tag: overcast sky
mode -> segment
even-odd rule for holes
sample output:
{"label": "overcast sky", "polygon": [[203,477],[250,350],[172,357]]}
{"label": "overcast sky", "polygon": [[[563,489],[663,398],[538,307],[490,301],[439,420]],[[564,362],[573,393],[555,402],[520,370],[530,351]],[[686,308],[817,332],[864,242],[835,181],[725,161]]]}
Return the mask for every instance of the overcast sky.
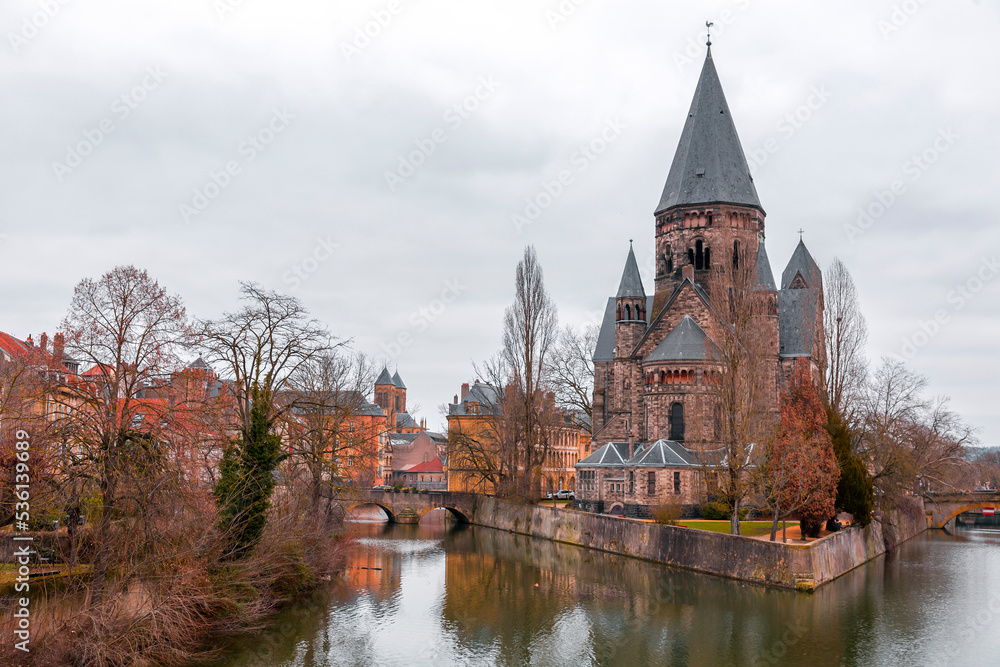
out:
{"label": "overcast sky", "polygon": [[514,268],[526,244],[535,244],[562,322],[580,326],[593,319],[616,289],[632,238],[647,287],[652,288],[653,218],[704,57],[704,21],[715,21],[713,55],[765,209],[768,253],[778,279],[803,229],[806,243],[822,268],[839,256],[853,272],[870,325],[870,355],[900,354],[993,445],[1000,444],[997,379],[1000,374],[1000,230],[997,226],[1000,141],[1000,9],[988,0],[857,0],[850,2],[623,0],[372,0],[345,2],[293,0],[5,0],[0,7],[0,56],[3,204],[0,208],[0,329],[20,337],[57,329],[77,281],[129,263],[146,268],[199,318],[235,307],[240,279],[296,295],[336,333],[397,368],[431,427],[445,427],[437,409],[473,377],[472,365],[498,349],[503,308],[512,301]]}

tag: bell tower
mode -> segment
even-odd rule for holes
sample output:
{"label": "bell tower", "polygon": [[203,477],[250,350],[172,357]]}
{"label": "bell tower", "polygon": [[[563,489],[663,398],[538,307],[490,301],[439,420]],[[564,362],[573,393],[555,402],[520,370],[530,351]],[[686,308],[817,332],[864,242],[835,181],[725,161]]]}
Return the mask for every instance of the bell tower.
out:
{"label": "bell tower", "polygon": [[683,268],[692,266],[696,283],[709,290],[712,271],[736,260],[737,255],[755,257],[759,238],[763,235],[765,214],[758,197],[744,152],[715,67],[709,42],[709,48],[655,216],[656,273],[653,317],[683,279]]}

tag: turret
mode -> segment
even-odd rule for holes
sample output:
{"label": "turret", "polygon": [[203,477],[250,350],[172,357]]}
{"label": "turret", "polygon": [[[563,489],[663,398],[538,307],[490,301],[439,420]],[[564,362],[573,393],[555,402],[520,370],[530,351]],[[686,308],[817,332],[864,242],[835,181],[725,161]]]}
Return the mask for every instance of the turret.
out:
{"label": "turret", "polygon": [[630,240],[630,247],[618,292],[616,296],[616,332],[615,336],[616,356],[620,357],[629,355],[645,331],[647,324],[647,315],[646,310],[647,300]]}

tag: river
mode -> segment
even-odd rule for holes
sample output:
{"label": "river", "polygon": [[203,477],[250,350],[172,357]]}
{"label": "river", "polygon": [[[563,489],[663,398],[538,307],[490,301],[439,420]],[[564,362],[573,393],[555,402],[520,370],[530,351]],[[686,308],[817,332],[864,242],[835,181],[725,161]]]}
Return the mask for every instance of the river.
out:
{"label": "river", "polygon": [[661,566],[651,563],[494,530],[425,520],[420,526],[361,523],[352,526],[359,538],[344,578],[283,614],[270,631],[239,640],[218,667],[282,666],[413,665],[752,665],[756,664],[892,666],[927,665],[1000,665],[1000,531],[962,529],[955,535],[930,531],[900,546],[896,554],[876,559],[810,594],[769,588]]}

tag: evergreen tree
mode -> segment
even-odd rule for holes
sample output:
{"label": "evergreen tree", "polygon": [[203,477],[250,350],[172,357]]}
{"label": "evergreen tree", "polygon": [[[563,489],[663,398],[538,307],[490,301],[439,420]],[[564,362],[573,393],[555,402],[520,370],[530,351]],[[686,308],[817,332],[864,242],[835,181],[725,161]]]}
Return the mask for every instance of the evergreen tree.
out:
{"label": "evergreen tree", "polygon": [[220,528],[228,538],[228,544],[225,557],[237,560],[250,552],[262,536],[275,482],[275,470],[283,458],[280,437],[272,433],[274,419],[270,415],[271,397],[269,392],[254,384],[252,391],[252,402],[248,427],[242,430],[239,440],[226,450],[220,465],[220,476],[215,488],[216,503],[220,510]]}
{"label": "evergreen tree", "polygon": [[873,480],[859,457],[853,453],[852,442],[853,434],[851,429],[832,407],[827,407],[828,420],[827,429],[833,442],[834,450],[840,469],[840,477],[837,490],[836,506],[851,514],[859,525],[866,526],[871,522],[874,501]]}

